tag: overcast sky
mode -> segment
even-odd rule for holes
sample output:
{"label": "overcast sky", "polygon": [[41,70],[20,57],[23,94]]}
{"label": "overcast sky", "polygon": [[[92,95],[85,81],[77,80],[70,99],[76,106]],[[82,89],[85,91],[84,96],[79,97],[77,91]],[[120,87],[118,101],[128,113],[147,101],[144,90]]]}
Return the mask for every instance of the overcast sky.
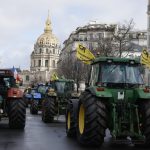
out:
{"label": "overcast sky", "polygon": [[147,7],[147,0],[1,0],[0,3],[0,67],[13,67],[11,66],[19,67],[19,66],[23,69],[29,69],[30,65],[30,55],[33,50],[34,45],[38,37],[44,32],[45,23],[48,13],[48,9],[50,12],[50,16],[52,24],[53,32],[57,37],[62,45],[63,41],[67,39],[71,32],[75,30],[78,26],[82,26],[86,25],[89,21],[96,20],[101,23],[121,23],[126,20],[129,21],[132,17],[134,21],[136,29],[145,30],[147,27],[147,13],[146,15]]}

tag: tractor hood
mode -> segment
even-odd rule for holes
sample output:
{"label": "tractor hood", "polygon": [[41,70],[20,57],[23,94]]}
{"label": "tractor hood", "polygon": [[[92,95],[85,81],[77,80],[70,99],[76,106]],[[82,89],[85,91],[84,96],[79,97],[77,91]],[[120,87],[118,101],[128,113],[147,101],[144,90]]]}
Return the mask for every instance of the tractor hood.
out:
{"label": "tractor hood", "polygon": [[119,100],[124,100],[124,99],[128,101],[133,101],[133,102],[139,99],[150,99],[150,90],[145,90],[145,88],[129,88],[131,89],[125,88],[124,89],[118,88],[110,88],[102,87],[92,86],[94,87],[90,87],[85,90],[87,90],[91,92],[91,93],[97,97],[106,98],[114,101]]}

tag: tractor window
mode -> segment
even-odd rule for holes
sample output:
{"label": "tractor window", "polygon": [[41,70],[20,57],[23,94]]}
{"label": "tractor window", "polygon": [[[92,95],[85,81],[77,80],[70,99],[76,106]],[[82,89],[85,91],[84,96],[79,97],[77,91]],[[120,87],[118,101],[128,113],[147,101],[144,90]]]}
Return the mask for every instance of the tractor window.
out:
{"label": "tractor window", "polygon": [[59,93],[64,93],[65,87],[65,82],[56,82],[56,91]]}
{"label": "tractor window", "polygon": [[36,89],[32,89],[30,93],[29,94],[31,93],[32,94],[33,94],[37,92]]}
{"label": "tractor window", "polygon": [[139,70],[139,66],[137,65],[118,64],[105,64],[101,65],[101,82],[106,83],[121,83],[138,84],[143,84],[143,81]]}
{"label": "tractor window", "polygon": [[138,67],[128,66],[126,66],[126,83],[130,83],[134,84],[138,83],[139,84],[143,84],[143,81]]}
{"label": "tractor window", "polygon": [[13,77],[3,77],[5,78],[0,78],[0,85],[2,86],[9,87],[7,88],[11,87],[15,87],[15,81]]}
{"label": "tractor window", "polygon": [[66,82],[65,87],[65,91],[73,91],[74,89],[74,83],[72,82]]}
{"label": "tractor window", "polygon": [[98,80],[99,66],[99,64],[95,64],[97,65],[93,65],[92,67],[90,81],[90,85],[93,85],[91,86],[95,85]]}
{"label": "tractor window", "polygon": [[38,87],[38,92],[42,94],[45,94],[46,92],[46,87],[43,85],[42,85]]}
{"label": "tractor window", "polygon": [[118,83],[124,83],[125,81],[125,70],[124,66],[120,65],[115,65],[111,64],[107,65],[109,64],[105,64],[103,65],[102,66],[102,82]]}

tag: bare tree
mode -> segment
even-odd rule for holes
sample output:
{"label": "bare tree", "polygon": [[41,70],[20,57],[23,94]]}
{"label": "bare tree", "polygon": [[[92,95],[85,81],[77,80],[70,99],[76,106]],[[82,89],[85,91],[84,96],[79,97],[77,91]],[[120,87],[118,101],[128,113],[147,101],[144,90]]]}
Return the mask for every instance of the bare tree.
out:
{"label": "bare tree", "polygon": [[110,38],[101,38],[98,42],[98,46],[95,50],[94,53],[95,57],[97,54],[101,56],[107,56],[105,57],[109,56],[112,56],[113,55],[112,50],[113,50],[112,47],[112,39]]}
{"label": "bare tree", "polygon": [[133,19],[131,19],[128,23],[126,20],[126,22],[122,24],[118,24],[117,26],[114,26],[110,28],[106,29],[106,33],[107,31],[109,32],[109,36],[103,37],[100,38],[98,42],[98,47],[95,49],[94,54],[99,53],[100,56],[117,56],[121,57],[123,52],[128,52],[133,50],[133,45],[131,43],[130,32],[133,29],[134,25]]}
{"label": "bare tree", "polygon": [[68,54],[66,56],[65,60],[62,61],[58,68],[58,72],[59,76],[63,76],[68,79],[73,79],[75,82],[77,86],[77,92],[79,91],[80,81],[85,81],[85,80],[87,77],[87,69],[89,65],[84,64],[84,63],[79,60],[78,61],[75,55],[75,52],[68,52]]}
{"label": "bare tree", "polygon": [[122,57],[122,54],[124,51],[129,52],[133,50],[133,45],[132,47],[131,41],[132,39],[130,38],[130,34],[129,34],[132,29],[133,29],[134,25],[133,19],[132,19],[128,22],[123,23],[125,24],[118,24],[117,29],[116,29],[114,33],[113,31],[113,37],[112,37],[114,45],[115,55],[121,57]]}

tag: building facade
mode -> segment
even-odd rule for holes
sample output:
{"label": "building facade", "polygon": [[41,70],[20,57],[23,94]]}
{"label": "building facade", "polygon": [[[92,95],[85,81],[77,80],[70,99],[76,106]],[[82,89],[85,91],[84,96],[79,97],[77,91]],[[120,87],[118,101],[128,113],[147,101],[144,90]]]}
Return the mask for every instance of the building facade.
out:
{"label": "building facade", "polygon": [[53,72],[57,69],[57,63],[59,59],[60,50],[61,50],[60,44],[57,38],[52,32],[52,28],[50,19],[49,14],[45,24],[44,33],[40,35],[37,39],[36,43],[34,45],[34,49],[31,54],[30,59],[31,57],[30,71],[25,70],[25,71],[22,72],[22,74],[24,82],[25,85],[35,83],[43,83],[50,80],[50,77]]}
{"label": "building facade", "polygon": [[[76,48],[79,43],[83,45],[92,51],[92,53],[98,52],[96,51],[100,49],[100,41],[102,38],[107,39],[112,37],[112,33],[114,33],[117,28],[117,24],[101,24],[94,22],[90,23],[89,24],[82,27],[78,27],[75,31],[71,33],[68,39],[64,41],[64,45],[62,50],[60,54],[60,59],[59,57],[58,65],[60,65],[62,61],[66,59],[68,51],[69,52],[71,52],[72,56],[75,56],[76,50]],[[127,55],[127,57],[135,57],[140,55],[142,49],[146,47],[147,47],[147,32],[146,30],[142,30],[140,31],[131,31],[128,36],[131,38],[131,43],[133,47],[133,51],[127,54],[127,52],[124,52],[123,54],[124,56]],[[115,51],[115,46],[114,49]]]}

